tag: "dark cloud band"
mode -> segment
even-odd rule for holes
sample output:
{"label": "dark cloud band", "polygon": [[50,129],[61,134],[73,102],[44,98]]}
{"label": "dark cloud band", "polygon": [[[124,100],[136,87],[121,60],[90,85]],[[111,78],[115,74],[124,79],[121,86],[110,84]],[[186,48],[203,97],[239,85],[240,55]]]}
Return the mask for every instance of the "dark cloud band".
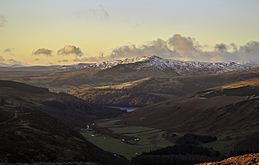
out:
{"label": "dark cloud band", "polygon": [[41,48],[39,49],[34,52],[33,51],[33,55],[40,55],[51,56],[53,52],[52,50],[44,48]]}

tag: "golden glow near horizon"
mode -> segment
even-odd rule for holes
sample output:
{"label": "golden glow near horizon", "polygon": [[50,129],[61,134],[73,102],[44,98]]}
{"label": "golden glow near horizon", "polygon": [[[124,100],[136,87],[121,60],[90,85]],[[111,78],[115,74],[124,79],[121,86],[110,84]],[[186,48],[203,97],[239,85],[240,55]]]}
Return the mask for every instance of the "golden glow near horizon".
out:
{"label": "golden glow near horizon", "polygon": [[[103,55],[108,56],[112,50],[121,46],[133,44],[140,46],[150,41],[160,38],[166,40],[176,34],[181,34],[184,36],[196,38],[203,45],[208,45],[202,49],[212,50],[215,44],[224,43],[229,44],[234,43],[241,46],[250,41],[259,41],[259,2],[256,0],[167,0],[156,1],[144,0],[126,0],[124,1],[116,0],[46,0],[42,1],[38,0],[0,0],[0,57],[4,58],[1,63],[15,60],[24,64],[31,65],[67,64],[76,62],[75,59],[79,58],[77,54],[63,55],[57,52],[66,45],[72,45],[80,49],[84,53],[83,57],[88,58]],[[41,48],[47,49],[53,51],[52,56],[40,55],[33,55],[33,53]]]}

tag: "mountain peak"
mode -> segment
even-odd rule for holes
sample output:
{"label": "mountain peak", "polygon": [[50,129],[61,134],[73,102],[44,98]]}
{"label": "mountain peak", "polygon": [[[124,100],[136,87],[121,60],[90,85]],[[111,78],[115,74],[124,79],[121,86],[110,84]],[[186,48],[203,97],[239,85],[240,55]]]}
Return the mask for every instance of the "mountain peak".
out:
{"label": "mountain peak", "polygon": [[99,67],[103,70],[111,68],[120,65],[127,65],[127,67],[131,67],[132,69],[139,70],[152,70],[167,71],[171,70],[181,75],[187,74],[204,73],[213,73],[224,72],[235,71],[246,70],[251,68],[251,66],[237,64],[237,63],[230,62],[232,63],[219,63],[221,62],[215,63],[204,62],[186,61],[179,61],[171,59],[165,59],[161,57],[155,55],[153,56],[144,56],[128,58],[123,59],[119,60],[103,62],[104,63],[99,64]]}

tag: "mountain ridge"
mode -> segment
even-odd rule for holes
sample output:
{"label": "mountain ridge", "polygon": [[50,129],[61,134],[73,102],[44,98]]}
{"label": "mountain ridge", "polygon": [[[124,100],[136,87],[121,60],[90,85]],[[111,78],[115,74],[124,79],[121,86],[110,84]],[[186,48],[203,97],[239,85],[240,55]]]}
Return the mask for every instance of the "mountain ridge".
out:
{"label": "mountain ridge", "polygon": [[180,75],[188,73],[188,72],[193,73],[197,71],[207,70],[210,72],[223,72],[236,71],[247,70],[255,66],[253,64],[253,66],[248,64],[244,65],[238,64],[234,62],[227,63],[221,62],[212,63],[206,62],[185,61],[181,61],[169,59],[165,59],[158,56],[142,56],[144,57],[128,58],[121,60],[117,60],[109,62],[109,61],[99,64],[98,66],[103,70],[109,69],[115,67],[119,65],[134,65],[135,68],[136,66],[136,70],[148,69],[163,70],[173,70]]}
{"label": "mountain ridge", "polygon": [[233,62],[209,62],[187,61],[182,61],[170,59],[166,59],[155,55],[153,56],[143,56],[137,57],[125,58],[118,60],[110,60],[102,62],[90,63],[82,63],[67,65],[61,65],[39,66],[18,66],[14,67],[7,65],[0,68],[4,69],[19,70],[36,70],[41,71],[46,70],[44,71],[58,70],[65,71],[92,68],[98,68],[101,70],[106,70],[115,67],[119,65],[124,65],[139,64],[141,65],[137,65],[137,70],[146,69],[151,69],[153,68],[159,70],[163,70],[170,69],[174,70],[179,74],[183,74],[194,69],[197,71],[197,69],[201,70],[206,68],[209,70],[216,72],[224,72],[233,71],[246,70],[252,68],[257,67],[256,65],[248,64],[240,64]]}

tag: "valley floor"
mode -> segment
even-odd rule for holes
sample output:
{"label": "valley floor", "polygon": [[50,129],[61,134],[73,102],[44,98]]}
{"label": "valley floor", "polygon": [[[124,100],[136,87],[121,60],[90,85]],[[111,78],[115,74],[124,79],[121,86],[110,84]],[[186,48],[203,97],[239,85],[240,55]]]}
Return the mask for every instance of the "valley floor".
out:
{"label": "valley floor", "polygon": [[94,144],[99,147],[107,151],[118,154],[124,156],[128,159],[130,159],[144,152],[148,152],[162,148],[172,145],[170,141],[166,139],[166,133],[164,130],[137,126],[124,126],[116,124],[116,120],[111,121],[101,121],[93,124],[86,129],[82,129],[82,133],[86,138],[86,139]]}

